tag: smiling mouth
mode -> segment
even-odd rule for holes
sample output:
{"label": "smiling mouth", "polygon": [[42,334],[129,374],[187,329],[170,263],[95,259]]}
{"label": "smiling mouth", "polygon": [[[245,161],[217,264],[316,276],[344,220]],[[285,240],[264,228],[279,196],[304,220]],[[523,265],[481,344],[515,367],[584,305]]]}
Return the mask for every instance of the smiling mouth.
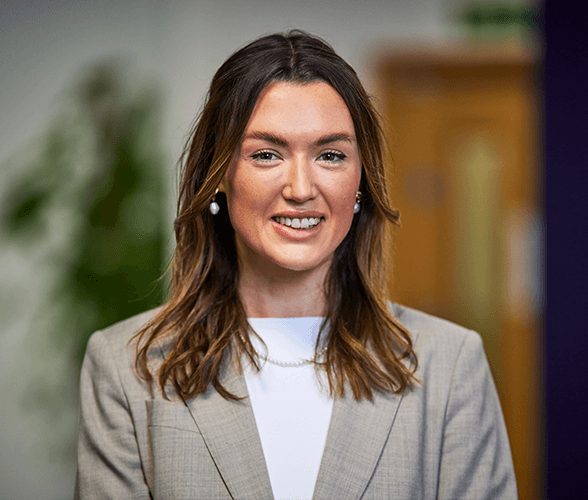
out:
{"label": "smiling mouth", "polygon": [[272,218],[273,220],[280,224],[290,227],[294,229],[298,229],[303,230],[312,228],[318,225],[324,217],[297,218],[283,217],[277,216]]}

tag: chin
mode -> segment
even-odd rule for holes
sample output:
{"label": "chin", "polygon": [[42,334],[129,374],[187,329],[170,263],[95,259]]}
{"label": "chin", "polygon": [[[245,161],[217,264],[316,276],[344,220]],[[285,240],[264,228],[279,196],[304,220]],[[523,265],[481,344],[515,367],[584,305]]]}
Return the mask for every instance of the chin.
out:
{"label": "chin", "polygon": [[311,260],[307,258],[299,258],[295,259],[283,259],[275,260],[274,263],[278,266],[286,270],[298,272],[306,272],[320,269],[329,264],[331,259],[319,260]]}

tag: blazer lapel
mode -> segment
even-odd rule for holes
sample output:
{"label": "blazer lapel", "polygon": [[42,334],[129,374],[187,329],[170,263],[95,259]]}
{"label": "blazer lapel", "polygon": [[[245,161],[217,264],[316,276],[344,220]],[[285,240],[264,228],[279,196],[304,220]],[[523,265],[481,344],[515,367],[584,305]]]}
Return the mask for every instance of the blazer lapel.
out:
{"label": "blazer lapel", "polygon": [[343,498],[351,500],[360,498],[365,490],[372,475],[389,434],[402,396],[376,394],[372,401],[354,401],[352,395],[347,395],[342,399],[335,400],[329,429],[313,497],[317,499],[328,498]]}
{"label": "blazer lapel", "polygon": [[[366,489],[386,443],[396,416],[403,395],[374,393],[373,401],[355,401],[349,389],[344,398],[335,400],[325,447],[313,495],[313,499],[332,498],[359,499]],[[415,344],[418,336],[418,330],[408,328]],[[402,314],[397,307],[393,313],[399,321]],[[406,365],[412,366],[412,361],[405,360]]]}
{"label": "blazer lapel", "polygon": [[274,499],[262,447],[244,379],[235,369],[223,370],[220,382],[227,390],[240,397],[246,396],[245,400],[238,402],[225,400],[215,389],[211,388],[204,394],[187,401],[187,405],[214,461],[233,499]]}

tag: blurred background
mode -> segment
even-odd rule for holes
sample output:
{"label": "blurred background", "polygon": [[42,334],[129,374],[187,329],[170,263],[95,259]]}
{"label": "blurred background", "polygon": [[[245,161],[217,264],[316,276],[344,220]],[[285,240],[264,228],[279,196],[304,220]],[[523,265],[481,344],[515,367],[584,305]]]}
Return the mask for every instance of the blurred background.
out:
{"label": "blurred background", "polygon": [[394,204],[401,210],[403,227],[396,232],[390,283],[394,299],[480,331],[502,402],[512,447],[521,499],[546,498],[546,445],[543,372],[544,272],[544,151],[542,6],[538,1],[440,0],[302,0],[96,1],[26,1],[2,2],[0,11],[0,402],[0,499],[69,499],[73,490],[78,409],[77,380],[86,342],[91,332],[159,304],[166,293],[165,272],[173,245],[172,224],[175,210],[177,158],[215,70],[231,52],[262,34],[298,27],[325,38],[357,70],[383,116],[390,149],[389,173]]}

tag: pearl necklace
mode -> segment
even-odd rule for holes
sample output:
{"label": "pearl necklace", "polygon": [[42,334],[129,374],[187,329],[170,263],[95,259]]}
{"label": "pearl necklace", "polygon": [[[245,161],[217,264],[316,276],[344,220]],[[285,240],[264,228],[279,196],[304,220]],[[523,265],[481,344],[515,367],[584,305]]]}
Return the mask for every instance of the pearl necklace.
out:
{"label": "pearl necklace", "polygon": [[303,359],[296,361],[281,361],[271,357],[267,354],[263,354],[257,353],[260,358],[272,364],[283,367],[298,367],[309,364],[315,363],[317,359],[321,358],[327,350],[327,346],[322,349],[311,358]]}
{"label": "pearl necklace", "polygon": [[[259,358],[272,364],[283,367],[298,367],[314,363],[326,353],[328,345],[323,348],[311,358],[301,359],[297,361],[284,361],[278,360],[269,356],[267,351],[265,355],[260,353],[255,350],[255,352]],[[244,343],[245,341],[241,335],[241,339]]]}

